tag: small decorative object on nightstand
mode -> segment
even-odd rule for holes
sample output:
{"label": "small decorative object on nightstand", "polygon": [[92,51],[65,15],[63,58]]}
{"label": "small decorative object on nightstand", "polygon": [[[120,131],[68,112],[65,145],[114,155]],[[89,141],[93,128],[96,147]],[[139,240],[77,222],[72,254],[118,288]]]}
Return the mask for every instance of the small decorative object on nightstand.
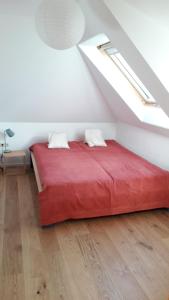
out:
{"label": "small decorative object on nightstand", "polygon": [[5,174],[6,168],[10,165],[8,164],[7,163],[8,159],[19,158],[20,158],[24,161],[23,162],[24,171],[26,171],[26,152],[22,150],[18,151],[13,151],[5,153],[5,152],[3,153],[2,158],[2,164],[4,172]]}
{"label": "small decorative object on nightstand", "polygon": [[5,153],[12,152],[8,149],[7,148],[7,144],[6,139],[8,135],[8,137],[12,137],[16,134],[9,128],[7,129],[5,129],[4,132],[4,144],[5,148],[3,152]]}

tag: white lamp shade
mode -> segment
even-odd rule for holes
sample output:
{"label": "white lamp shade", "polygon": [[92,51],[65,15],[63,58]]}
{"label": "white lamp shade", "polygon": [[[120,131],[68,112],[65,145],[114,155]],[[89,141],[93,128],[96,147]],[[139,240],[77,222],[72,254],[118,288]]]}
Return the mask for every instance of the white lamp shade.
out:
{"label": "white lamp shade", "polygon": [[70,48],[76,45],[81,39],[84,33],[85,29],[85,20],[84,16],[80,7],[75,0],[42,0],[42,1],[37,11],[36,18],[36,24],[37,30],[41,39],[50,47],[57,49],[65,49]]}

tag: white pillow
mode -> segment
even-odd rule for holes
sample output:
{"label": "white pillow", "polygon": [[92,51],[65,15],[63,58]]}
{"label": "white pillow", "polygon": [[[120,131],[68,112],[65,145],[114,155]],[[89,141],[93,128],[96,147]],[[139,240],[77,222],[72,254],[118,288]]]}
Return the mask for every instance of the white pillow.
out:
{"label": "white pillow", "polygon": [[64,133],[60,133],[52,132],[54,133],[50,133],[48,137],[48,148],[69,148],[69,147],[66,134]]}
{"label": "white pillow", "polygon": [[97,129],[86,129],[85,132],[85,142],[90,146],[88,147],[98,146],[102,146],[106,147],[107,146],[103,138],[101,130]]}

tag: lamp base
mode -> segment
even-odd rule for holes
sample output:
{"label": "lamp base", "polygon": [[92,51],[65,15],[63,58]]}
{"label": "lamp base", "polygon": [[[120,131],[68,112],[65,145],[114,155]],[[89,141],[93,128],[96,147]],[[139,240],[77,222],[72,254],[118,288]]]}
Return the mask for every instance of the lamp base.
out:
{"label": "lamp base", "polygon": [[12,150],[7,150],[7,149],[2,152],[4,153],[10,153],[11,151]]}

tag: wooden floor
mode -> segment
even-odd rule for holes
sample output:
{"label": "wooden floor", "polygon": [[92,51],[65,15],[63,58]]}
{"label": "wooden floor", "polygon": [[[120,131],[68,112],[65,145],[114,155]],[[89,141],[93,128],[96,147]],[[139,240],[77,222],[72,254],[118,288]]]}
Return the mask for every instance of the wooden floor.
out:
{"label": "wooden floor", "polygon": [[162,210],[87,220],[71,221],[43,229],[38,226],[37,207],[37,189],[33,173],[31,171],[26,174],[19,174],[20,170],[13,170],[16,172],[4,176],[0,175],[0,300],[34,300],[38,299],[53,300],[94,300],[98,299],[113,300],[169,300],[169,211]]}

